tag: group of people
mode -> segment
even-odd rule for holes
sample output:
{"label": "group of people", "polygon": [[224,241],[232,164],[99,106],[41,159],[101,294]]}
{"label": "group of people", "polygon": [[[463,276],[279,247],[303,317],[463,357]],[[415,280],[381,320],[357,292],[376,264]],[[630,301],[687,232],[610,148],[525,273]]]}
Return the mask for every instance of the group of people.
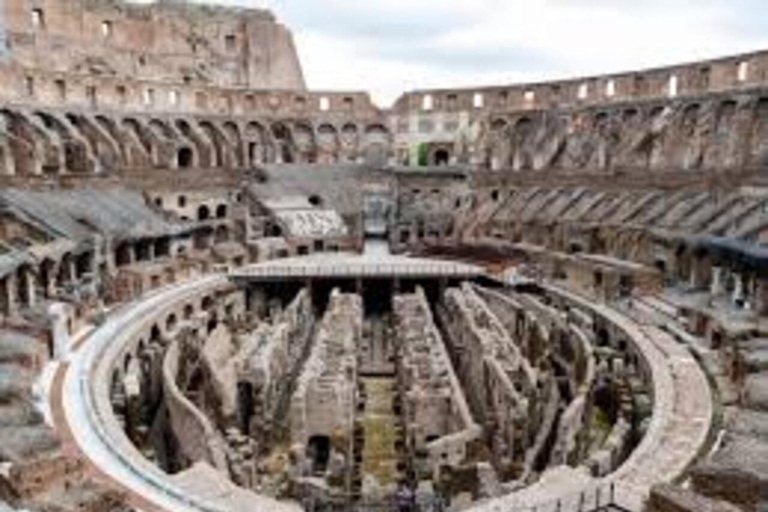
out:
{"label": "group of people", "polygon": [[422,503],[422,507],[419,506],[416,494],[410,486],[406,485],[401,485],[398,490],[395,496],[395,500],[397,512],[445,512],[447,509],[447,504],[445,498],[440,492],[436,492],[431,498]]}
{"label": "group of people", "polygon": [[448,508],[448,502],[441,492],[437,492],[426,499],[419,499],[416,493],[412,487],[402,483],[393,497],[393,501],[387,504],[382,508],[378,505],[374,506],[363,504],[358,504],[351,507],[347,505],[337,506],[331,505],[327,503],[324,504],[315,497],[307,496],[304,500],[304,509],[308,512],[334,512],[342,510],[346,511],[367,512],[447,512]]}

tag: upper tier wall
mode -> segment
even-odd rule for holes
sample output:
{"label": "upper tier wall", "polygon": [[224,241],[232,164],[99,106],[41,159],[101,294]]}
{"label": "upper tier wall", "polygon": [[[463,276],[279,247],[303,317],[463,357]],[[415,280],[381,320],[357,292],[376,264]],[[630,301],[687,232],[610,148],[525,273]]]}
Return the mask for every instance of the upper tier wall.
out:
{"label": "upper tier wall", "polygon": [[471,110],[480,113],[544,109],[573,105],[585,105],[611,103],[649,99],[667,99],[679,96],[699,95],[713,92],[734,91],[768,85],[768,50],[752,53],[666,67],[539,83],[472,88],[421,90],[404,94],[395,103],[393,111],[398,114],[435,111],[457,112]]}
{"label": "upper tier wall", "polygon": [[261,114],[265,115],[306,117],[316,114],[336,114],[356,119],[371,119],[381,117],[381,112],[372,102],[368,92],[332,92],[276,89],[268,91],[237,87],[186,84],[180,81],[171,82],[123,77],[60,73],[48,70],[0,64],[0,102],[13,105],[33,105],[41,107],[118,112],[177,113],[231,116]]}
{"label": "upper tier wall", "polygon": [[305,83],[291,32],[276,21],[271,12],[260,9],[229,8],[176,1],[165,1],[143,5],[116,0],[4,0],[0,4],[0,31],[10,51],[6,53],[6,59],[26,68],[68,73],[138,77],[142,79],[261,88],[304,89]]}

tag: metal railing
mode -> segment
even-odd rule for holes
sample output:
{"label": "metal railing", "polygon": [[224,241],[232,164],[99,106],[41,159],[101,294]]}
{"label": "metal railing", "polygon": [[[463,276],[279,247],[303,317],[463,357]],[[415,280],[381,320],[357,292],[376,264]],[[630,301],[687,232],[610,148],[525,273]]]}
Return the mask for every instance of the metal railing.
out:
{"label": "metal railing", "polygon": [[[611,483],[576,494],[549,501],[545,500],[535,505],[515,504],[513,495],[508,501],[500,498],[484,502],[477,502],[465,508],[470,511],[476,508],[485,512],[638,512],[622,501],[619,487]],[[340,498],[330,499],[305,500],[302,506],[306,512],[446,512],[452,509],[450,505],[432,495],[419,497],[410,502],[399,502],[397,496],[378,500],[364,500],[346,504]]]}

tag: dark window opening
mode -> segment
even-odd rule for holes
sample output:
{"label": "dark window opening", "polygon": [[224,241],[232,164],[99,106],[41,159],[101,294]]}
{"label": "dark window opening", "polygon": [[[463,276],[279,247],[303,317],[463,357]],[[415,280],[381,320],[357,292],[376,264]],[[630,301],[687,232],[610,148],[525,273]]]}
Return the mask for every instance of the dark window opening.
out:
{"label": "dark window opening", "polygon": [[435,152],[434,162],[436,166],[445,166],[449,164],[450,160],[450,155],[448,151],[449,150],[441,149]]}
{"label": "dark window opening", "polygon": [[331,447],[330,438],[327,436],[316,435],[311,437],[308,442],[306,454],[312,465],[312,473],[316,475],[321,475],[325,473],[330,459]]}
{"label": "dark window opening", "polygon": [[182,169],[186,169],[191,167],[193,162],[193,154],[192,149],[185,147],[179,149],[177,159],[178,168]]}
{"label": "dark window opening", "polygon": [[225,36],[225,47],[227,52],[234,52],[236,49],[237,43],[237,39],[235,35],[229,35]]}

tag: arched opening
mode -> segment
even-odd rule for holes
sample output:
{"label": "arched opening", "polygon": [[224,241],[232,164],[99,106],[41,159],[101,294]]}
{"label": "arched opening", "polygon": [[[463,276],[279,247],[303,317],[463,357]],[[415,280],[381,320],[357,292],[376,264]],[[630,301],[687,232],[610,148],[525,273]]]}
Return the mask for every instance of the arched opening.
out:
{"label": "arched opening", "polygon": [[191,304],[187,304],[184,309],[184,318],[188,320],[189,319],[191,319],[194,313],[194,306]]}
{"label": "arched opening", "polygon": [[319,475],[325,473],[330,459],[331,445],[330,439],[328,436],[320,435],[311,436],[307,445],[306,454],[312,465],[312,474]]}
{"label": "arched opening", "polygon": [[207,326],[207,333],[210,334],[218,327],[218,318],[214,314],[211,319],[208,321]]}
{"label": "arched opening", "polygon": [[239,426],[241,433],[247,436],[250,434],[250,419],[253,414],[254,409],[253,390],[253,385],[248,382],[238,382],[237,386],[238,408],[238,412]]}
{"label": "arched opening", "polygon": [[220,226],[215,229],[214,237],[215,243],[219,244],[227,242],[229,239],[229,229],[225,226]]}
{"label": "arched opening", "polygon": [[222,219],[227,217],[227,205],[223,204],[220,205],[216,207],[216,218]]}
{"label": "arched opening", "polygon": [[210,219],[210,209],[205,205],[201,205],[198,209],[198,220],[200,221],[204,221]]}
{"label": "arched opening", "polygon": [[177,167],[181,169],[185,169],[190,168],[193,164],[193,153],[191,149],[187,147],[183,147],[178,150],[177,157]]}
{"label": "arched opening", "polygon": [[174,331],[178,323],[177,318],[175,314],[170,314],[172,315],[169,315],[166,321],[166,331]]}
{"label": "arched opening", "polygon": [[437,166],[445,166],[449,164],[450,160],[450,155],[448,150],[444,149],[440,149],[435,152],[434,157],[434,164]]}
{"label": "arched opening", "polygon": [[279,237],[283,236],[283,232],[281,226],[277,224],[272,224],[268,230],[268,236],[273,237]]}
{"label": "arched opening", "polygon": [[311,195],[308,199],[309,203],[314,207],[318,207],[322,206],[323,202],[321,197],[317,195]]}
{"label": "arched opening", "polygon": [[598,347],[608,347],[610,340],[610,336],[607,330],[602,328],[597,331],[596,338],[596,343]]}

